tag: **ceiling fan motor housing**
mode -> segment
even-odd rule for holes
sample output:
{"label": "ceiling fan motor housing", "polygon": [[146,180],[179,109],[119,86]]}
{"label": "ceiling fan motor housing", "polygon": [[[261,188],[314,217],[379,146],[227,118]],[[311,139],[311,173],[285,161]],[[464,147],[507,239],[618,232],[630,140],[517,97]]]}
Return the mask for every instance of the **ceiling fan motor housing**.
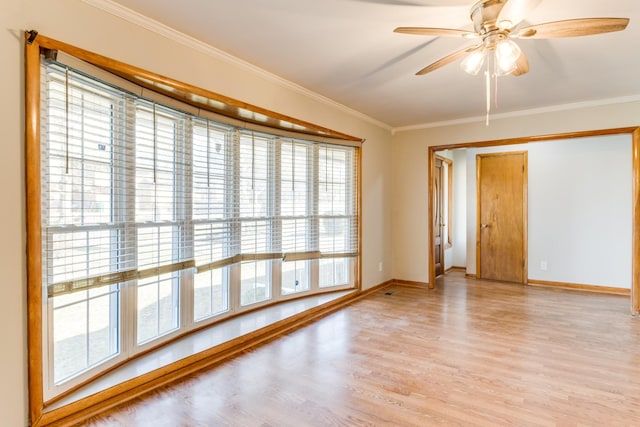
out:
{"label": "ceiling fan motor housing", "polygon": [[471,11],[471,19],[473,23],[475,32],[483,36],[484,36],[492,32],[499,31],[497,20],[502,9],[507,1],[508,0],[481,0],[472,6]]}

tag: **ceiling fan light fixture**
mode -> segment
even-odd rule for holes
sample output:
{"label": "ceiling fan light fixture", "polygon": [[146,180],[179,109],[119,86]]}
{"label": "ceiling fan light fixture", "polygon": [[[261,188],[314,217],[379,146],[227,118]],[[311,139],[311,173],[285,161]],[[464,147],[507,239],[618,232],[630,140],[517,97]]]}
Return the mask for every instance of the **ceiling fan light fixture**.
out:
{"label": "ceiling fan light fixture", "polygon": [[462,69],[467,73],[471,75],[477,75],[482,67],[484,63],[486,55],[486,50],[483,46],[482,48],[475,50],[465,57],[465,58],[460,65]]}
{"label": "ceiling fan light fixture", "polygon": [[514,71],[517,67],[517,60],[521,54],[521,50],[517,44],[513,41],[508,39],[498,41],[495,48],[496,66],[496,73],[499,75],[507,75]]}

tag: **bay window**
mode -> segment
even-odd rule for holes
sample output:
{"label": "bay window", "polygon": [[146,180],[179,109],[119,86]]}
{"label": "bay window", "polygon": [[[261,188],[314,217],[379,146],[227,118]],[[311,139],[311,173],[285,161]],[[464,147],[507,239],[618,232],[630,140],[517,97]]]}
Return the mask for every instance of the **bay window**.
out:
{"label": "bay window", "polygon": [[241,127],[163,103],[152,96],[147,98],[53,60],[42,61],[41,175],[41,200],[43,323],[45,398],[54,398],[108,369],[188,332],[254,308],[325,291],[355,287],[358,250],[357,149]]}

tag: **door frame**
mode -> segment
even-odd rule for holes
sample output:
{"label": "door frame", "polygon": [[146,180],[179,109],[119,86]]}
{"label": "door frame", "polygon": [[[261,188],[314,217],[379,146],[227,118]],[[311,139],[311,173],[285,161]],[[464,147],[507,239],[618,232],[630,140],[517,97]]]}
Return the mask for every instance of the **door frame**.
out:
{"label": "door frame", "polygon": [[[447,228],[447,239],[442,241],[442,234],[444,230],[444,226],[441,226],[442,230],[440,231],[441,243],[440,245],[441,251],[442,275],[446,273],[445,260],[445,250],[452,246],[451,232],[452,216],[452,186],[453,176],[452,172],[453,168],[453,161],[450,159],[436,154],[435,159],[442,161],[440,181],[442,199],[440,202],[440,215],[441,221],[445,221]],[[447,205],[447,214],[445,219],[444,215],[444,211],[443,207]],[[435,187],[435,160],[434,161],[434,189]],[[444,191],[444,181],[447,185],[447,189],[446,194]],[[436,196],[435,191],[428,194],[432,195],[431,200],[434,200],[432,196]],[[444,172],[444,165],[447,165],[447,173]],[[436,207],[434,204],[434,220]],[[433,247],[435,252],[435,238]],[[434,259],[434,269],[435,267],[435,257]]]}
{"label": "door frame", "polygon": [[523,249],[523,280],[522,284],[527,284],[528,280],[528,151],[512,151],[484,153],[476,155],[476,244],[476,277],[482,279],[481,262],[481,203],[480,191],[481,163],[481,158],[486,157],[497,157],[518,154],[523,155],[523,164],[524,170],[522,194],[523,210],[522,218],[523,232],[522,241]]}
{"label": "door frame", "polygon": [[[428,147],[428,187],[429,195],[433,194],[435,158],[436,152],[450,149],[487,147],[522,144],[557,140],[621,134],[629,134],[632,139],[632,261],[632,279],[630,297],[632,315],[640,315],[640,126],[634,127],[616,128],[542,135],[504,139],[440,145]],[[433,252],[434,245],[433,228],[434,213],[432,200],[430,195],[428,199],[428,225],[429,280],[428,287],[431,289],[435,288],[435,258]]]}

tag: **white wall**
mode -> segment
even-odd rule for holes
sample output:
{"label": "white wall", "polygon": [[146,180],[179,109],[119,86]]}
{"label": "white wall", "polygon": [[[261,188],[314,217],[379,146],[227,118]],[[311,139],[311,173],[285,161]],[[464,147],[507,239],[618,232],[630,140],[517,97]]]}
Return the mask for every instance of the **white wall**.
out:
{"label": "white wall", "polygon": [[[632,172],[631,137],[627,135],[608,136],[530,144],[529,151],[529,279],[627,288],[631,288],[632,242]],[[541,261],[547,261],[547,270],[541,270]]]}
{"label": "white wall", "polygon": [[[351,113],[341,106],[311,95],[267,75],[212,54],[206,49],[194,48],[131,23],[79,0],[1,0],[0,20],[2,27],[0,46],[4,60],[0,72],[1,92],[0,111],[3,146],[0,161],[3,207],[0,211],[0,234],[3,240],[0,259],[3,292],[0,301],[0,334],[3,346],[0,359],[0,426],[26,426],[28,402],[27,389],[26,304],[24,178],[24,136],[23,31],[34,29],[47,36],[252,104],[345,133],[364,138],[362,169],[363,287],[369,288],[392,278],[391,205],[391,135],[389,130],[361,115]],[[380,262],[384,265],[382,271],[377,270]]]}
{"label": "white wall", "polygon": [[[471,190],[467,195],[467,273],[476,274],[476,155],[495,152],[528,151],[528,278],[547,281],[627,288],[631,287],[632,182],[631,135],[612,135],[507,146],[472,149],[466,150],[467,164],[467,185]],[[547,270],[541,270],[541,261],[546,261]]]}
{"label": "white wall", "polygon": [[24,27],[24,2],[2,0],[0,12],[0,50],[3,56],[2,67],[0,67],[0,92],[2,96],[0,103],[0,129],[1,141],[0,170],[0,193],[3,204],[0,214],[0,233],[3,243],[0,247],[0,264],[2,297],[0,299],[0,338],[2,342],[2,349],[0,353],[0,425],[13,426],[25,425],[27,406],[26,302],[24,186],[24,157],[23,130],[24,126],[23,79],[24,70],[23,65],[22,35],[21,31]]}
{"label": "white wall", "polygon": [[[493,118],[489,126],[479,123],[466,124],[402,131],[395,134],[393,140],[393,226],[393,255],[394,263],[393,278],[422,282],[429,282],[428,253],[428,231],[427,227],[428,209],[428,147],[433,146],[496,140],[539,135],[552,135],[571,132],[635,126],[640,125],[640,101],[589,107],[570,110],[563,110],[526,116],[503,118]],[[475,233],[471,241],[475,243]],[[467,259],[471,258],[468,252]]]}

